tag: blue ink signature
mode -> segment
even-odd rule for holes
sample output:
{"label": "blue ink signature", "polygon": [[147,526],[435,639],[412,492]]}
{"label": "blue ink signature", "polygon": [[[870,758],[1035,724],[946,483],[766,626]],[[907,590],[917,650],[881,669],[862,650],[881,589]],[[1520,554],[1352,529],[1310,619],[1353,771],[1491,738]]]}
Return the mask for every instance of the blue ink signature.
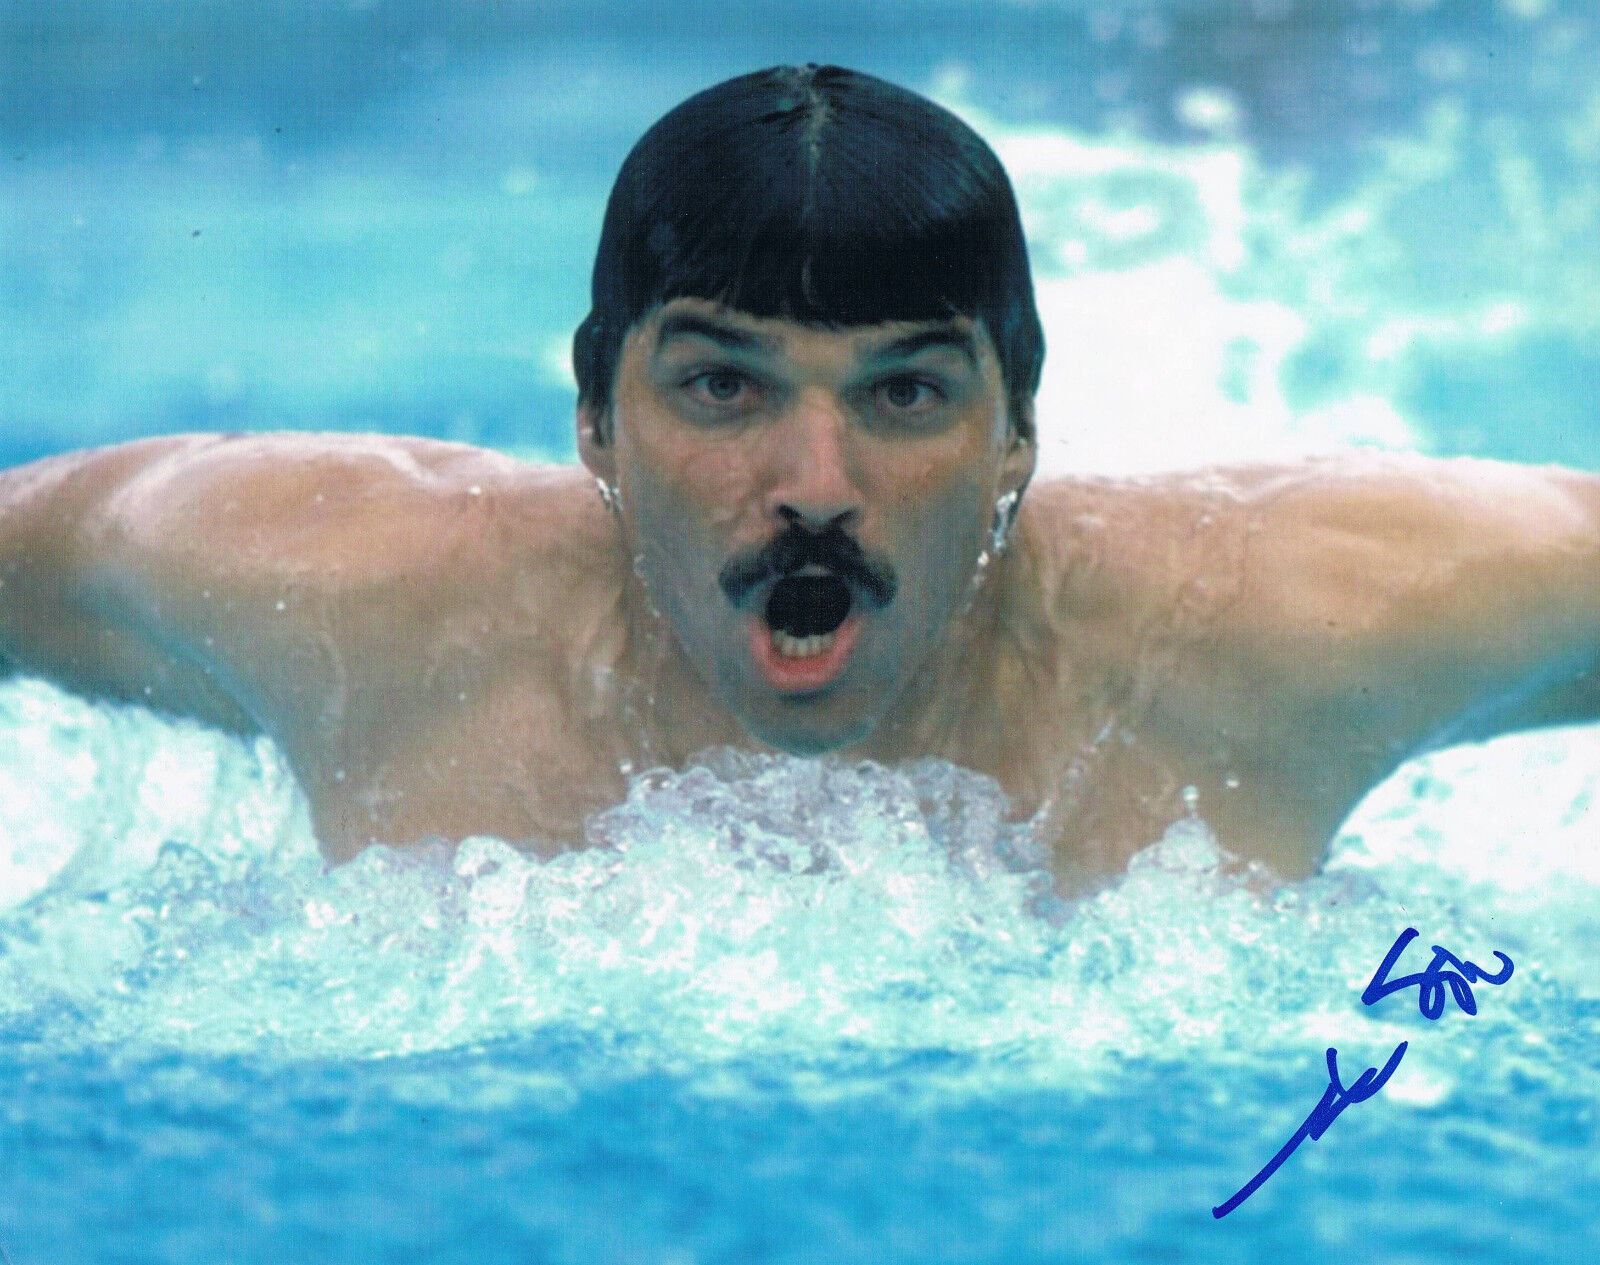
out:
{"label": "blue ink signature", "polygon": [[[1396,940],[1361,996],[1362,1002],[1369,1007],[1384,997],[1413,985],[1419,985],[1419,1011],[1429,1021],[1438,1019],[1444,1007],[1444,986],[1448,985],[1458,1006],[1468,1015],[1477,1014],[1477,1005],[1469,984],[1477,981],[1499,986],[1509,980],[1513,972],[1513,964],[1510,958],[1496,950],[1494,954],[1503,964],[1503,970],[1493,976],[1471,961],[1463,961],[1438,945],[1432,946],[1434,959],[1425,971],[1392,980],[1385,978],[1408,945],[1419,933],[1413,928],[1406,928]],[[1458,971],[1445,971],[1442,966],[1448,961]]]}
{"label": "blue ink signature", "polygon": [[[1417,985],[1420,1014],[1430,1021],[1437,1020],[1443,1011],[1446,986],[1460,1009],[1470,1016],[1477,1014],[1477,1003],[1469,984],[1481,982],[1499,986],[1512,978],[1513,960],[1497,950],[1493,954],[1503,965],[1499,973],[1491,974],[1475,963],[1462,960],[1438,945],[1432,946],[1434,958],[1426,970],[1390,980],[1387,976],[1418,932],[1409,926],[1399,935],[1360,997],[1367,1007],[1397,991]],[[1212,1209],[1213,1218],[1221,1219],[1254,1193],[1308,1137],[1315,1142],[1349,1104],[1364,1101],[1377,1093],[1397,1069],[1409,1045],[1402,1040],[1394,1050],[1381,1070],[1369,1067],[1348,1088],[1342,1084],[1337,1065],[1337,1049],[1330,1047],[1326,1052],[1329,1084],[1323,1096],[1293,1136],[1249,1182],[1228,1200]],[[1457,969],[1445,970],[1446,963]]]}

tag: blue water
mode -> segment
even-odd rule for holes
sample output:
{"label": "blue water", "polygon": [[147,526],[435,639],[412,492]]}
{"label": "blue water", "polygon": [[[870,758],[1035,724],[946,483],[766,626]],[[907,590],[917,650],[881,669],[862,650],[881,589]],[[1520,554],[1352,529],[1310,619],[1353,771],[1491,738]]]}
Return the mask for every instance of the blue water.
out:
{"label": "blue water", "polygon": [[[900,770],[775,760],[646,777],[591,829],[597,848],[536,864],[487,839],[451,852],[372,852],[325,872],[280,753],[134,710],[84,704],[34,680],[0,684],[0,1246],[14,1265],[71,1261],[1570,1261],[1600,1238],[1600,984],[1600,728],[1557,731],[1440,753],[1400,770],[1348,822],[1322,875],[1289,886],[1220,858],[1201,819],[1178,825],[1103,891],[1059,901],[990,783],[937,762]],[[304,427],[424,432],[570,461],[571,387],[564,359],[611,174],[639,130],[692,88],[774,60],[836,59],[912,84],[962,111],[1001,151],[1021,194],[1050,347],[1040,415],[1045,470],[1126,470],[1374,445],[1600,467],[1600,29],[1576,0],[1078,4],[798,3],[767,14],[744,6],[119,3],[5,4],[0,23],[0,462],[174,429]],[[1512,956],[1514,978],[1430,1024],[1407,993],[1364,1008],[1359,992],[1403,930],[1477,962]],[[1381,1094],[1349,1109],[1224,1221],[1210,1215],[1293,1134],[1322,1093],[1329,1045],[1349,1080],[1404,1041],[1408,1054]]]}
{"label": "blue water", "polygon": [[[12,1260],[1126,1260],[1320,1260],[1335,1248],[1392,1260],[1570,1260],[1595,1231],[1600,915],[1600,729],[1573,730],[1438,754],[1380,787],[1347,828],[1324,875],[1290,886],[1223,864],[1200,822],[1177,825],[1108,889],[1070,904],[1052,898],[1023,827],[1003,827],[993,784],[935,761],[901,770],[752,758],[636,780],[629,800],[592,824],[596,849],[533,863],[493,839],[428,853],[375,850],[331,873],[318,862],[304,807],[276,752],[134,711],[92,707],[31,681],[0,689],[0,828],[11,849],[0,943],[1,1213]],[[1363,1008],[1358,994],[1404,926],[1480,963],[1498,948],[1517,963],[1511,982],[1477,989],[1479,1014],[1421,1018],[1412,992]],[[1210,1216],[1292,1133],[1323,1092],[1325,1047],[1340,1049],[1346,1084],[1405,1039],[1411,1047],[1381,1095],[1351,1108],[1224,1223]]]}

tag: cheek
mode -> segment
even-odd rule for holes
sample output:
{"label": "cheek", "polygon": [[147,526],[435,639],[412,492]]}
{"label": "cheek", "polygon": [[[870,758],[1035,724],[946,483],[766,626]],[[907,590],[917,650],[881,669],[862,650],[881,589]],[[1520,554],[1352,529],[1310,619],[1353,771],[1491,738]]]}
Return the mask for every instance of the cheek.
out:
{"label": "cheek", "polygon": [[728,551],[732,524],[742,510],[742,465],[717,454],[639,448],[634,448],[624,469],[623,500],[633,553],[643,560],[643,577],[653,604],[681,633],[714,621],[722,606],[716,577]]}
{"label": "cheek", "polygon": [[692,453],[679,463],[676,472],[678,485],[699,504],[707,522],[717,529],[729,529],[742,518],[753,499],[750,466],[738,445],[726,444]]}
{"label": "cheek", "polygon": [[[983,441],[987,429],[970,422],[915,454],[900,455],[891,463],[879,467],[883,477],[879,487],[893,503],[895,517],[903,524],[915,523],[915,530],[935,537],[948,549],[953,538],[976,538],[972,524],[976,521],[987,523],[987,503],[997,470],[994,449]],[[906,537],[906,546],[915,551],[920,541]]]}
{"label": "cheek", "polygon": [[750,499],[750,470],[737,445],[696,443],[688,444],[658,443],[650,446],[640,445],[629,454],[624,492],[629,481],[637,487],[636,497],[642,508],[646,503],[681,523],[690,522],[722,528],[738,517]]}
{"label": "cheek", "polygon": [[908,558],[917,570],[920,585],[934,601],[948,601],[958,590],[963,592],[969,580],[985,530],[983,487],[974,480],[928,487],[910,506],[903,537]]}

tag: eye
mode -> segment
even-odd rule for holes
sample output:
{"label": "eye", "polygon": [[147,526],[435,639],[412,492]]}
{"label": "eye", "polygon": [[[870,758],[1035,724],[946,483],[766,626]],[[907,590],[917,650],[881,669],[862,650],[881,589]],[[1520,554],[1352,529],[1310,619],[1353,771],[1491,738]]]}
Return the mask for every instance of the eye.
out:
{"label": "eye", "polygon": [[721,405],[736,404],[753,391],[753,384],[747,375],[735,370],[722,368],[702,372],[689,379],[684,385],[690,394],[701,401]]}
{"label": "eye", "polygon": [[917,377],[901,375],[886,380],[878,384],[876,392],[881,403],[893,411],[904,412],[925,412],[943,402],[943,394],[935,385]]}

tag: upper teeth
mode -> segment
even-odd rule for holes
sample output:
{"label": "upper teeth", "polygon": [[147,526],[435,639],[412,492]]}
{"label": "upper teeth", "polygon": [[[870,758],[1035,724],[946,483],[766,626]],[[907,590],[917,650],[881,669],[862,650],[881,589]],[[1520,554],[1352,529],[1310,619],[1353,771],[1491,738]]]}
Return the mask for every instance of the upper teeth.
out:
{"label": "upper teeth", "polygon": [[771,634],[774,645],[780,655],[791,658],[808,657],[821,653],[831,647],[836,636],[836,632],[800,638],[793,637],[783,631],[774,629]]}

